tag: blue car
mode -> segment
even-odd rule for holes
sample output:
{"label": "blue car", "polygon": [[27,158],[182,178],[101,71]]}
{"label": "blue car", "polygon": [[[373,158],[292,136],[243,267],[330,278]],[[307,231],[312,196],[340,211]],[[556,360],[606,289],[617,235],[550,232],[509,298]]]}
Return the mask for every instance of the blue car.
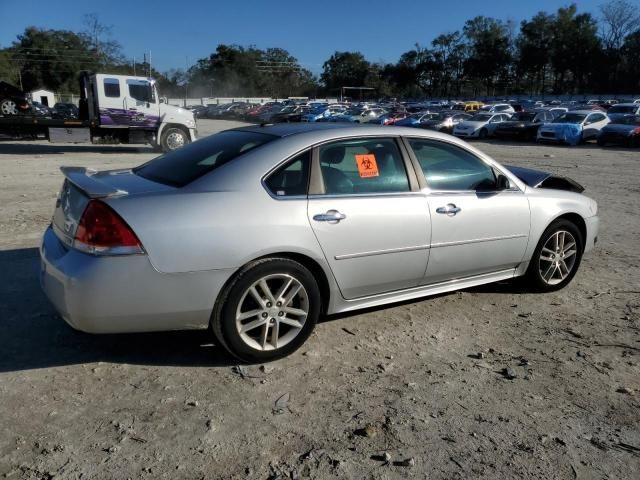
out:
{"label": "blue car", "polygon": [[396,122],[395,121],[395,125],[399,126],[414,127],[420,127],[421,123],[426,121],[431,120],[437,117],[439,113],[422,112],[418,112]]}
{"label": "blue car", "polygon": [[333,107],[325,105],[320,107],[316,107],[307,114],[302,117],[302,122],[309,122],[326,121],[331,117],[345,112],[347,108],[341,107]]}

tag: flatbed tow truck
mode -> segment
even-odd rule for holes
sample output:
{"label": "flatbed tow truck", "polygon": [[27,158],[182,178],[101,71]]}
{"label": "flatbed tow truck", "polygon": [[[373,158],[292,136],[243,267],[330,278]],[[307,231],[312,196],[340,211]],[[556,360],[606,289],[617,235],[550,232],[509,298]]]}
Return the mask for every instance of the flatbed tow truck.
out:
{"label": "flatbed tow truck", "polygon": [[29,113],[7,114],[0,114],[0,133],[21,139],[32,139],[45,138],[54,143],[82,143],[149,144],[161,151],[172,151],[196,140],[197,136],[196,121],[191,111],[167,104],[159,97],[154,80],[143,77],[82,72],[79,77],[80,85],[79,118],[75,119],[57,118]]}

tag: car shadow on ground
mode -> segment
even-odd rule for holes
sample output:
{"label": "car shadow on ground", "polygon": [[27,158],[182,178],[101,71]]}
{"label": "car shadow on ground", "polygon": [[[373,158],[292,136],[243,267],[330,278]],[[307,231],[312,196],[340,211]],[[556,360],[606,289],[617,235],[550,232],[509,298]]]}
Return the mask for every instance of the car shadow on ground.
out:
{"label": "car shadow on ground", "polygon": [[[41,290],[39,282],[39,255],[37,247],[12,250],[0,251],[0,268],[6,280],[0,283],[0,373],[60,366],[100,362],[166,366],[210,367],[235,365],[239,362],[213,343],[213,339],[208,331],[191,331],[106,335],[92,335],[76,331],[67,325],[57,314]],[[321,319],[320,323],[344,320],[354,316],[374,312],[454,294],[450,292],[429,297],[403,301],[346,313],[327,316]],[[511,294],[530,293],[522,282],[508,281],[474,287],[466,291],[482,294]]]}
{"label": "car shadow on ground", "polygon": [[108,145],[88,145],[66,144],[47,144],[39,143],[19,142],[8,140],[0,141],[0,154],[15,155],[43,155],[54,154],[77,153],[119,154],[126,153],[154,153],[154,149],[149,146]]}
{"label": "car shadow on ground", "polygon": [[86,363],[103,362],[167,366],[209,367],[234,365],[238,362],[214,344],[208,331],[197,331],[112,335],[91,335],[75,331],[58,316],[39,286],[39,255],[36,247],[14,250],[0,251],[0,269],[4,279],[0,284],[0,373]]}

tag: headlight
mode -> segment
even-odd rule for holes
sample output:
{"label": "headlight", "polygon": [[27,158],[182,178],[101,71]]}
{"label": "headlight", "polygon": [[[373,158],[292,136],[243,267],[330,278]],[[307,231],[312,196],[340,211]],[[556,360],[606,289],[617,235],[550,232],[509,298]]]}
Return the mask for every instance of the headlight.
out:
{"label": "headlight", "polygon": [[187,120],[186,123],[186,125],[190,128],[195,128],[195,120]]}

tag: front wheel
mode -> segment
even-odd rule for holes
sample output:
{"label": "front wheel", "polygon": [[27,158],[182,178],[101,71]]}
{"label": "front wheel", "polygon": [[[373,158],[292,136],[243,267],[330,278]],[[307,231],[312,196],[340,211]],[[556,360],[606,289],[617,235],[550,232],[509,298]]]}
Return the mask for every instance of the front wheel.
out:
{"label": "front wheel", "polygon": [[484,128],[482,129],[481,129],[479,133],[479,137],[480,139],[484,139],[488,138],[488,130]]}
{"label": "front wheel", "polygon": [[561,289],[571,282],[579,267],[584,249],[582,235],[574,223],[564,219],[560,219],[553,222],[544,232],[532,256],[526,275],[527,281],[537,291],[553,291]]}
{"label": "front wheel", "polygon": [[187,144],[190,143],[190,139],[187,133],[183,130],[179,128],[175,127],[170,127],[165,130],[162,134],[160,141],[160,146],[164,152],[172,151],[182,147]]}
{"label": "front wheel", "polygon": [[18,113],[17,106],[16,102],[10,99],[6,99],[1,101],[0,104],[0,112],[5,115],[17,115]]}
{"label": "front wheel", "polygon": [[254,262],[241,270],[221,295],[212,314],[211,327],[215,337],[223,347],[240,360],[250,363],[270,361],[287,356],[299,348],[307,339],[312,332],[320,314],[321,306],[321,298],[317,282],[309,270],[298,262],[284,258],[268,258]]}

